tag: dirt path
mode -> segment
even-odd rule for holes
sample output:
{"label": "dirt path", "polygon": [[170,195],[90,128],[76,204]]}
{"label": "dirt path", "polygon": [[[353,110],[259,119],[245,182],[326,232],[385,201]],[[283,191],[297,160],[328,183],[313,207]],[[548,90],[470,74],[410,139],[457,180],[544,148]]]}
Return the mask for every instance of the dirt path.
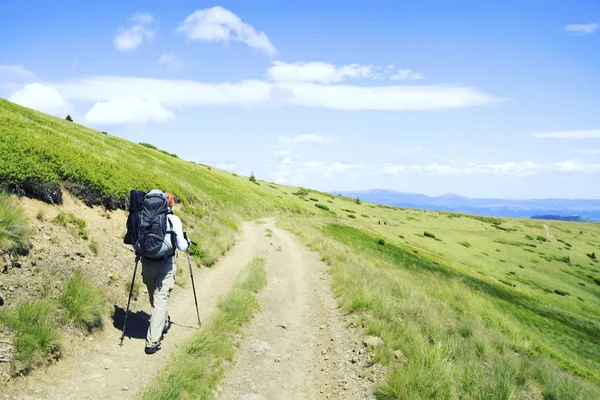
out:
{"label": "dirt path", "polygon": [[327,266],[321,262],[318,254],[310,252],[294,237],[286,231],[276,228],[274,220],[267,220],[264,231],[276,251],[267,253],[267,285],[259,294],[260,310],[244,333],[244,339],[236,353],[233,364],[228,369],[218,389],[218,398],[247,400],[268,399],[356,399],[371,398],[378,371],[373,377],[369,357],[365,352],[361,338],[362,328],[347,328],[349,321],[342,316],[331,291]]}
{"label": "dirt path", "polygon": [[546,231],[547,237],[549,238],[553,238],[552,232],[549,226],[545,224],[543,225]]}
{"label": "dirt path", "polygon": [[[169,311],[174,325],[164,339],[162,349],[157,353],[151,356],[144,354],[145,324],[137,324],[142,327],[130,339],[126,337],[122,348],[118,345],[121,332],[111,324],[101,333],[95,336],[82,347],[73,351],[69,356],[52,366],[35,370],[29,377],[14,379],[0,391],[0,398],[21,399],[116,399],[122,400],[135,398],[140,389],[157,375],[178,345],[197,330],[197,321],[191,284],[186,289],[176,286],[170,304]],[[245,223],[241,240],[213,268],[200,270],[196,269],[194,276],[202,320],[212,313],[220,297],[227,292],[238,273],[254,257],[261,254],[269,244],[264,236],[264,228],[252,223]],[[135,325],[136,314],[129,313],[128,326]],[[189,270],[178,270],[177,275],[186,274],[189,282]],[[142,311],[150,313],[150,308],[147,304]],[[139,267],[137,279],[141,279]],[[131,309],[135,313],[141,310]]]}

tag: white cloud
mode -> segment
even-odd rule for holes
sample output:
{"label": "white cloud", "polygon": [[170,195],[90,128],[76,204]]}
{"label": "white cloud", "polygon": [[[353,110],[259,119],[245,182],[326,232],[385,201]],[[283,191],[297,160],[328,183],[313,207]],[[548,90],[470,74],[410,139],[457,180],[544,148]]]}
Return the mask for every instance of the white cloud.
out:
{"label": "white cloud", "polygon": [[129,96],[115,97],[105,102],[97,102],[88,112],[85,116],[85,122],[93,124],[115,125],[122,124],[138,124],[167,122],[175,118],[172,111],[163,108],[160,102],[155,96],[148,95],[142,96]]}
{"label": "white cloud", "polygon": [[235,14],[230,11],[219,6],[211,8],[198,10],[188,16],[178,30],[184,33],[188,39],[208,42],[215,41],[222,41],[226,42],[231,40],[245,43],[252,48],[263,52],[271,56],[276,55],[276,50],[269,40],[264,32],[258,32],[250,25],[244,22]]}
{"label": "white cloud", "polygon": [[279,83],[277,87],[288,91],[289,95],[287,102],[291,104],[312,107],[318,107],[341,110],[424,110],[458,108],[479,106],[493,104],[500,100],[482,92],[477,89],[459,86],[390,86],[368,87],[345,85],[328,86],[308,83]]}
{"label": "white cloud", "polygon": [[395,80],[419,80],[424,78],[424,75],[420,73],[413,72],[412,70],[408,69],[401,69],[396,72],[396,74],[392,75],[390,79]]}
{"label": "white cloud", "polygon": [[545,138],[568,139],[579,139],[596,138],[600,138],[600,129],[593,129],[591,130],[585,130],[563,131],[551,132],[539,133],[535,133],[529,134],[536,138]]}
{"label": "white cloud", "polygon": [[591,34],[593,33],[600,28],[600,25],[597,23],[590,23],[588,24],[571,24],[564,26],[565,30],[578,35],[582,35]]}
{"label": "white cloud", "polygon": [[423,165],[416,164],[404,165],[384,164],[376,171],[376,175],[396,176],[407,173],[414,172],[422,175],[435,176],[464,175],[476,175],[506,177],[531,177],[543,174],[600,174],[600,164],[583,163],[577,160],[566,161],[546,164],[541,164],[529,161],[482,164],[473,163],[463,164],[441,164],[435,163]]}
{"label": "white cloud", "polygon": [[174,53],[164,53],[158,58],[158,63],[166,66],[169,71],[173,72],[183,70],[186,64],[186,63],[178,58]]}
{"label": "white cloud", "polygon": [[174,54],[172,53],[165,53],[161,55],[158,61],[159,64],[168,64],[176,61],[176,58]]}
{"label": "white cloud", "polygon": [[0,65],[0,82],[11,82],[16,81],[18,82],[31,81],[36,79],[36,75],[23,66],[21,65]]}
{"label": "white cloud", "polygon": [[154,36],[155,32],[153,27],[154,19],[152,15],[148,13],[135,13],[131,19],[132,25],[128,28],[120,27],[114,39],[113,44],[117,50],[126,52],[135,50],[145,41],[151,41]]}
{"label": "white cloud", "polygon": [[373,66],[361,66],[356,63],[339,67],[323,62],[302,62],[288,63],[275,61],[272,66],[267,69],[267,76],[272,80],[278,82],[309,82],[326,83],[337,82],[348,79],[363,78],[374,77]]}
{"label": "white cloud", "polygon": [[305,144],[326,143],[333,142],[333,139],[318,135],[312,134],[305,134],[292,137],[287,137],[283,136],[278,138],[278,142],[282,144]]}
{"label": "white cloud", "polygon": [[268,174],[275,183],[285,183],[299,185],[303,183],[309,176],[316,178],[327,179],[331,179],[338,174],[354,170],[364,169],[360,165],[337,162],[312,161],[296,165],[294,163],[288,164],[282,164],[278,166],[278,169]]}
{"label": "white cloud", "polygon": [[71,111],[71,106],[66,98],[55,88],[38,83],[32,83],[24,86],[22,89],[15,92],[10,96],[8,100],[17,104],[37,110],[45,113],[63,117]]}
{"label": "white cloud", "polygon": [[367,87],[348,85],[326,85],[298,82],[283,82],[275,83],[256,80],[247,80],[231,83],[207,83],[195,81],[111,76],[95,76],[52,84],[70,100],[105,101],[118,96],[138,96],[144,93],[152,93],[159,99],[161,104],[169,108],[226,105],[257,106],[271,106],[275,103],[282,106],[301,106],[343,110],[424,110],[447,109],[483,106],[502,101],[473,87],[437,85],[427,86],[373,86]]}
{"label": "white cloud", "polygon": [[596,154],[600,154],[600,149],[588,149],[586,150],[580,150],[579,153],[584,154],[590,154],[594,155]]}
{"label": "white cloud", "polygon": [[218,165],[214,166],[218,169],[229,171],[234,171],[236,165],[231,163],[224,163],[220,164],[216,164]]}

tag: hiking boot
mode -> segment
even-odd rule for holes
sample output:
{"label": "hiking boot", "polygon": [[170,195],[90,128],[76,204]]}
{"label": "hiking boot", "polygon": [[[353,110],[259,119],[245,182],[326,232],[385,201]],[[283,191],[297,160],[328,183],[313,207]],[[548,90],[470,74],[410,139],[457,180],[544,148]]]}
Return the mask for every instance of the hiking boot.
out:
{"label": "hiking boot", "polygon": [[146,346],[145,349],[145,353],[150,355],[156,353],[161,348],[160,343],[154,346]]}
{"label": "hiking boot", "polygon": [[167,321],[163,330],[163,335],[167,333],[170,329],[172,325],[172,323],[170,317],[169,315]]}

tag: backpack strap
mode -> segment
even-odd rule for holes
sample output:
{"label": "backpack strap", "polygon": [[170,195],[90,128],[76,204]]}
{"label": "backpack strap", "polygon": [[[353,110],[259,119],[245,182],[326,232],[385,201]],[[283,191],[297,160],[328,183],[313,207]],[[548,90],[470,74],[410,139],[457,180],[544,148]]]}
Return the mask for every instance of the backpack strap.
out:
{"label": "backpack strap", "polygon": [[176,256],[177,244],[175,231],[173,229],[173,224],[169,217],[169,215],[173,215],[173,211],[169,211],[166,218],[167,220],[168,225],[170,226],[170,230],[165,231],[170,234],[170,238],[173,251],[170,255],[165,255],[164,257],[164,261],[166,262],[167,257],[172,257]]}

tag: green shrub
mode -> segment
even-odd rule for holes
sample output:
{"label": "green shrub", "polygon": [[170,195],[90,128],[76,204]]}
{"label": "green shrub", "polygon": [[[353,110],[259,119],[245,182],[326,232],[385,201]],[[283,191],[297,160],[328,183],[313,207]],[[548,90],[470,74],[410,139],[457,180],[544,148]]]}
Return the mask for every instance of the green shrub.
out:
{"label": "green shrub", "polygon": [[315,207],[319,208],[323,210],[328,211],[330,210],[328,206],[324,204],[318,203],[319,204],[315,204]]}
{"label": "green shrub", "polygon": [[347,214],[348,217],[352,219],[356,219],[356,215],[352,214]]}
{"label": "green shrub", "polygon": [[469,248],[471,247],[471,244],[465,241],[461,242],[458,243],[467,248]]}
{"label": "green shrub", "polygon": [[537,236],[536,239],[537,240],[541,242],[546,242],[548,241],[546,237],[541,236]]}
{"label": "green shrub", "polygon": [[144,147],[149,148],[154,150],[158,150],[158,148],[157,147],[153,145],[148,143],[140,142],[139,144]]}
{"label": "green shrub", "polygon": [[70,122],[73,122],[73,120],[71,116],[69,115],[67,115],[65,119]]}
{"label": "green shrub", "polygon": [[85,220],[81,218],[77,217],[71,213],[60,212],[55,218],[55,222],[62,226],[67,227],[72,227],[76,229],[76,234],[83,238],[84,240],[88,240],[88,235],[86,230],[87,224]]}
{"label": "green shrub", "polygon": [[0,255],[3,251],[14,252],[24,255],[27,254],[31,246],[29,239],[31,231],[21,209],[13,204],[9,195],[0,190]]}
{"label": "green shrub", "polygon": [[436,239],[436,237],[433,233],[426,231],[422,234],[426,237],[427,237],[431,238]]}
{"label": "green shrub", "polygon": [[60,299],[62,304],[67,311],[72,322],[77,326],[90,332],[98,328],[102,328],[102,319],[104,312],[104,293],[91,282],[91,279],[79,271],[76,271],[67,281]]}
{"label": "green shrub", "polygon": [[313,197],[309,198],[311,202],[312,201],[315,202],[319,202],[319,199],[315,198],[311,198]]}
{"label": "green shrub", "polygon": [[596,260],[596,257],[595,252],[593,252],[589,254],[586,254],[590,259],[595,260]]}
{"label": "green shrub", "polygon": [[6,313],[0,314],[0,322],[8,326],[16,333],[15,348],[15,359],[18,363],[18,367],[27,373],[35,366],[43,363],[48,354],[54,354],[59,351],[60,343],[60,334],[56,324],[56,305],[50,300],[45,299],[41,300],[28,300],[20,304],[16,309]]}
{"label": "green shrub", "polygon": [[94,255],[98,255],[99,250],[99,246],[98,243],[93,240],[92,240],[89,245],[90,250],[91,250]]}

